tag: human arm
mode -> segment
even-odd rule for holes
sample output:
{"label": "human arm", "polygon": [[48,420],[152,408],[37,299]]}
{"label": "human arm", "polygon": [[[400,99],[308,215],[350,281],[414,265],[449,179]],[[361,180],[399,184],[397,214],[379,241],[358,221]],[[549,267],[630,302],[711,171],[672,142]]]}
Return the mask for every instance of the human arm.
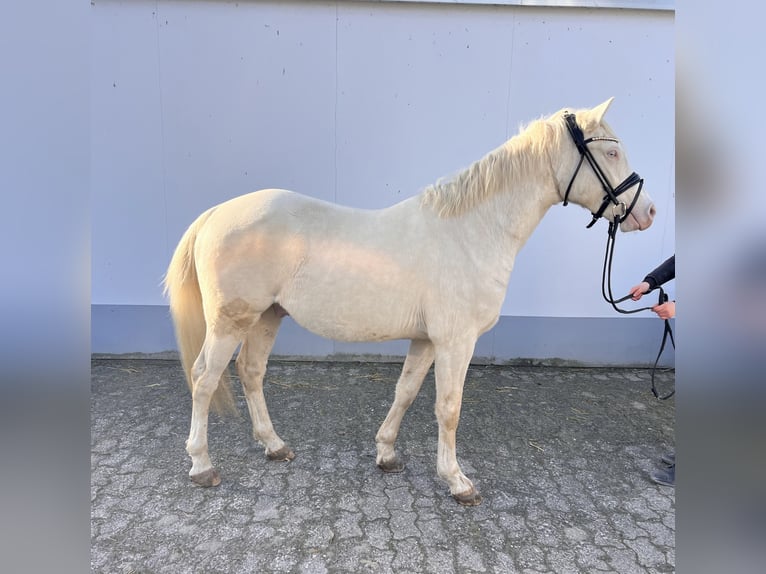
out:
{"label": "human arm", "polygon": [[644,282],[649,285],[649,290],[652,290],[675,278],[675,255],[673,255],[652,271],[644,278]]}

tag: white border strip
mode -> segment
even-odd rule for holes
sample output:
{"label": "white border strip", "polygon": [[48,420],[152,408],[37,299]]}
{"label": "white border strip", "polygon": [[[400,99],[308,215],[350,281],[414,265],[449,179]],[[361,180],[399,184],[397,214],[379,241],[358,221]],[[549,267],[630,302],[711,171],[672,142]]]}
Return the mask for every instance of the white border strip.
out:
{"label": "white border strip", "polygon": [[487,5],[504,5],[521,6],[599,8],[645,10],[675,11],[675,0],[371,0],[377,2],[401,2],[454,4]]}

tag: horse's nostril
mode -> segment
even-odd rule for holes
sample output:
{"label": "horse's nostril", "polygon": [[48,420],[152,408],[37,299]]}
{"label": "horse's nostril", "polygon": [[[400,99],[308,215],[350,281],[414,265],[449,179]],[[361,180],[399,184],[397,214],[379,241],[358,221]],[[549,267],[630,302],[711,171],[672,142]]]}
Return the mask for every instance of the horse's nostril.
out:
{"label": "horse's nostril", "polygon": [[656,213],[656,209],[654,205],[652,204],[649,209],[649,215],[652,219],[655,217]]}

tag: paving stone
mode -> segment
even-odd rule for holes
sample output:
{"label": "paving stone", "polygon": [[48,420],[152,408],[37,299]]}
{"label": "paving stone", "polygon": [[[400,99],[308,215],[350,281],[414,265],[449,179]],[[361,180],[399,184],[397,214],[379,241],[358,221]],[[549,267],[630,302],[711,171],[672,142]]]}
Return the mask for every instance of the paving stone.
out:
{"label": "paving stone", "polygon": [[[297,572],[304,573],[452,573],[673,572],[675,568],[675,491],[649,482],[662,454],[674,448],[674,402],[655,402],[649,391],[649,374],[646,370],[503,366],[472,366],[468,373],[457,443],[459,462],[485,498],[479,507],[459,507],[436,474],[437,428],[433,412],[434,384],[432,371],[403,421],[397,448],[407,465],[401,474],[383,474],[375,465],[374,436],[390,405],[400,366],[388,363],[270,361],[264,389],[275,428],[297,453],[292,463],[270,463],[253,439],[243,393],[235,392],[241,417],[226,418],[211,414],[209,429],[210,456],[221,473],[222,485],[208,489],[194,486],[188,478],[190,462],[184,450],[192,402],[178,362],[116,358],[91,361],[91,570],[97,573]],[[672,372],[661,372],[663,388],[672,385]]]}

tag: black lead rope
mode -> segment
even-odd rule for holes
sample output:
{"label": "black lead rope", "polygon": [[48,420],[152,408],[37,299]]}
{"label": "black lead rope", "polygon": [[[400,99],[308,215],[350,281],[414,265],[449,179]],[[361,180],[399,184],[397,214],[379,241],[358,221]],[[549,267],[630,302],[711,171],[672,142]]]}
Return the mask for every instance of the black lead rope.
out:
{"label": "black lead rope", "polygon": [[[607,245],[602,273],[602,296],[616,311],[622,314],[630,314],[653,309],[649,306],[633,309],[621,309],[616,305],[631,298],[631,294],[615,300],[612,294],[611,281],[611,274],[614,248],[618,226],[617,222],[609,222]],[[675,389],[665,395],[660,396],[655,383],[655,376],[658,364],[669,337],[674,350],[675,344],[673,333],[669,319],[664,319],[664,330],[661,345],[651,371],[651,389],[654,396],[660,400],[667,400],[675,394]],[[668,301],[668,297],[662,287],[658,287],[659,292],[658,305]]]}
{"label": "black lead rope", "polygon": [[625,314],[631,314],[647,310],[652,310],[651,306],[637,308],[628,310],[620,308],[616,305],[631,298],[630,294],[615,300],[612,293],[611,281],[613,257],[617,231],[620,223],[616,221],[609,221],[608,236],[604,261],[602,272],[602,296],[618,313]]}
{"label": "black lead rope", "polygon": [[[663,352],[668,338],[670,338],[673,347],[675,350],[675,345],[673,333],[669,320],[665,318],[663,336],[660,348],[651,372],[651,387],[653,395],[660,400],[667,400],[675,394],[675,388],[666,395],[660,396],[657,390],[655,380],[655,375],[658,363]],[[668,301],[668,297],[660,287],[659,305]]]}

